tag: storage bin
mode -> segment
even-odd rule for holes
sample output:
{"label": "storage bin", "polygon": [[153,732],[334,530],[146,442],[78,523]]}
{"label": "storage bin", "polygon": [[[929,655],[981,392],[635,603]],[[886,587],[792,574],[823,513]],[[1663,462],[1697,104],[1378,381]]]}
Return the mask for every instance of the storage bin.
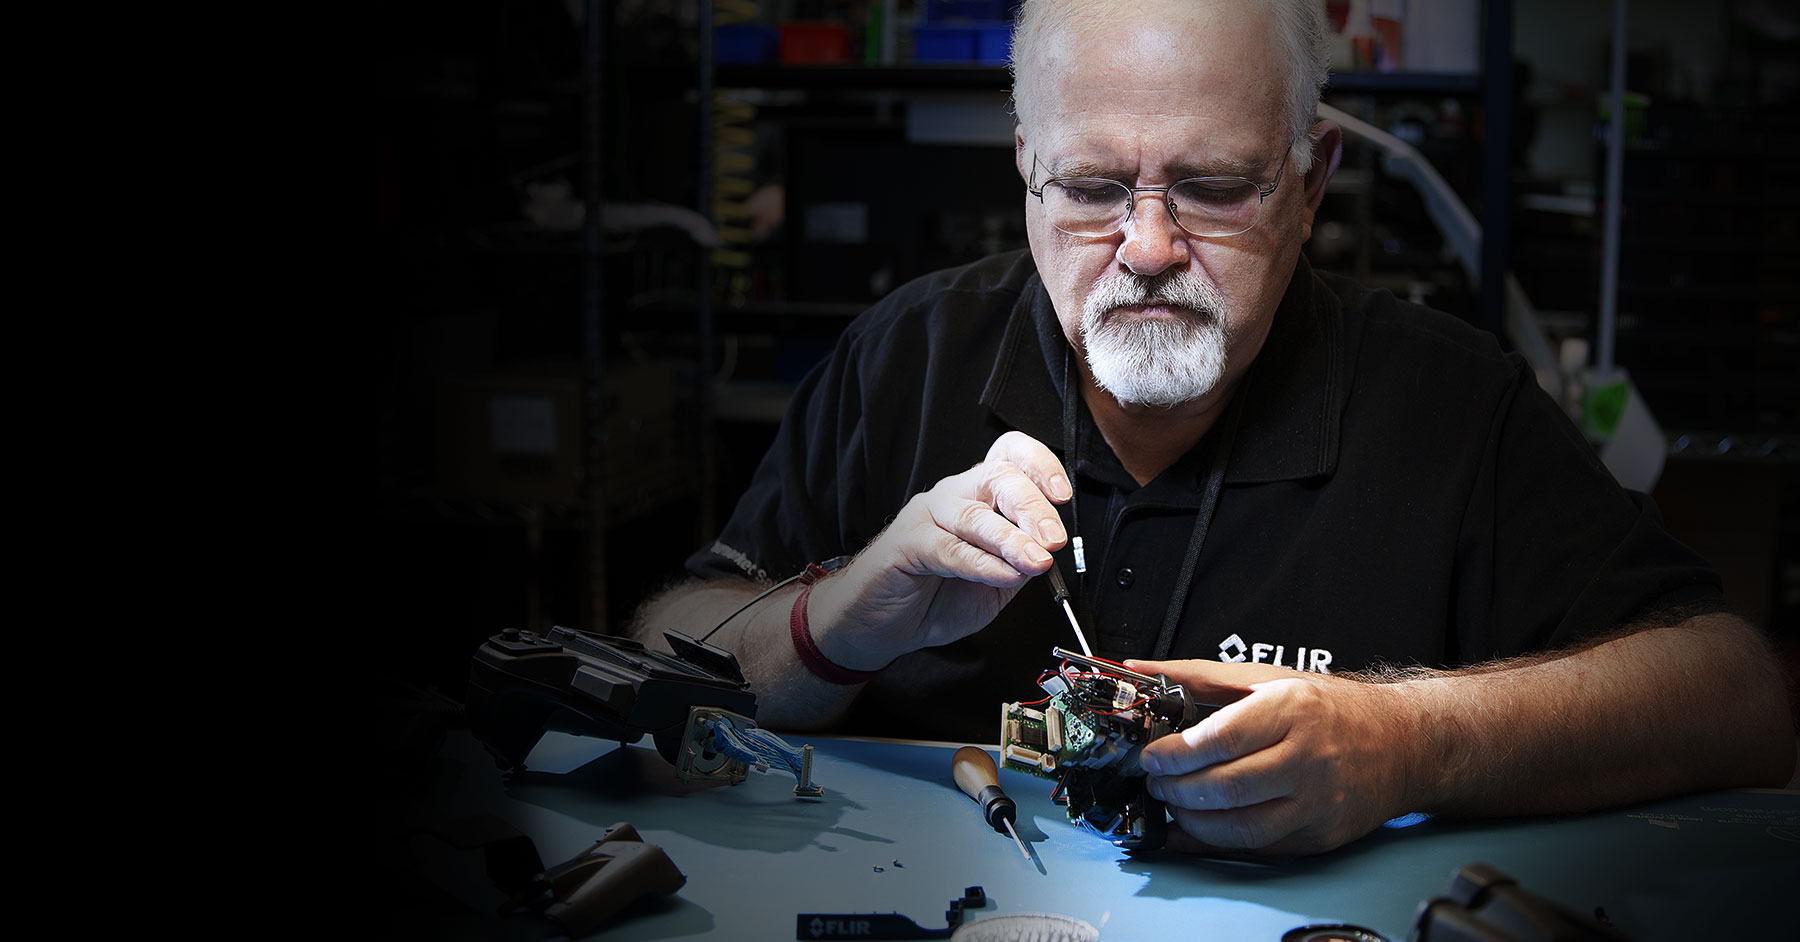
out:
{"label": "storage bin", "polygon": [[775,60],[778,53],[780,34],[778,29],[772,25],[763,23],[736,23],[716,27],[714,35],[714,61],[723,65],[752,65],[769,63]]}
{"label": "storage bin", "polygon": [[977,46],[977,30],[965,24],[928,24],[917,24],[913,28],[913,60],[919,63],[954,64],[969,64],[975,61]]}
{"label": "storage bin", "polygon": [[974,24],[976,36],[975,61],[981,65],[997,66],[1007,64],[1008,59],[1011,29],[1011,23],[1006,20]]}
{"label": "storage bin", "polygon": [[830,21],[786,21],[780,25],[780,63],[785,64],[819,64],[848,62],[850,58],[849,30],[845,23]]}

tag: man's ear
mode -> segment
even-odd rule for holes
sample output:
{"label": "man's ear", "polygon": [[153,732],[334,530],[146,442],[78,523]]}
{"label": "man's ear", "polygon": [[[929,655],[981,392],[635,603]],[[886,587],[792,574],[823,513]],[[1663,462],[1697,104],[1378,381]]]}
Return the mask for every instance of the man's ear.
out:
{"label": "man's ear", "polygon": [[1309,218],[1316,213],[1321,202],[1328,182],[1341,162],[1342,154],[1342,130],[1334,121],[1324,120],[1314,126],[1312,150],[1314,159],[1312,165],[1304,179],[1304,194]]}
{"label": "man's ear", "polygon": [[1022,124],[1016,124],[1015,129],[1015,166],[1023,182],[1029,183],[1029,169],[1026,165],[1026,143],[1024,129]]}

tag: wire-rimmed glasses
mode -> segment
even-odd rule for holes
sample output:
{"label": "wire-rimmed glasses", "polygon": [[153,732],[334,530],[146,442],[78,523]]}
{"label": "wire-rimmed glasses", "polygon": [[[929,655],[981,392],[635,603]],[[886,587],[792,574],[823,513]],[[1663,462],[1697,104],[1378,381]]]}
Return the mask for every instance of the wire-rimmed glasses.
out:
{"label": "wire-rimmed glasses", "polygon": [[[1040,199],[1050,223],[1061,231],[1081,237],[1104,237],[1119,231],[1133,215],[1137,193],[1161,193],[1174,222],[1184,231],[1197,237],[1219,237],[1240,234],[1256,225],[1264,201],[1277,190],[1290,152],[1287,148],[1273,183],[1264,186],[1246,178],[1215,176],[1187,178],[1165,186],[1132,187],[1116,179],[1095,177],[1064,177],[1047,179],[1040,187],[1028,182],[1027,191]],[[1033,154],[1033,181],[1039,162]]]}

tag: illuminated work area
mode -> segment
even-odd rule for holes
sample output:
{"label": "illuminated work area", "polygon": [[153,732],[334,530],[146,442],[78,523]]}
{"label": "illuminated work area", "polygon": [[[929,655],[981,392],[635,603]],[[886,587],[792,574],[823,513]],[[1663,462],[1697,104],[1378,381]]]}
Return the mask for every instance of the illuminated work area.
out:
{"label": "illuminated work area", "polygon": [[574,0],[554,2],[386,5],[378,27],[384,310],[377,463],[383,575],[377,850],[386,930],[429,937],[826,938],[1629,939],[1775,937],[1791,929],[1782,889],[1800,880],[1795,711],[1800,640],[1800,17],[1781,4],[1495,0]]}

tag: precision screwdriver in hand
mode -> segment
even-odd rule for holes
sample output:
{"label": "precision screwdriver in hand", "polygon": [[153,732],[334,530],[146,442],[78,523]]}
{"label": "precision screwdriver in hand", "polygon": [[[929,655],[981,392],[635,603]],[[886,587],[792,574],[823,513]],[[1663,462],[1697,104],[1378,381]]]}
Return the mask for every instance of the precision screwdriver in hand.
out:
{"label": "precision screwdriver in hand", "polygon": [[972,746],[963,746],[954,753],[952,767],[954,780],[958,786],[981,806],[984,818],[997,832],[1010,834],[1027,860],[1032,859],[1013,827],[1017,812],[1015,803],[999,788],[996,764],[985,750]]}

